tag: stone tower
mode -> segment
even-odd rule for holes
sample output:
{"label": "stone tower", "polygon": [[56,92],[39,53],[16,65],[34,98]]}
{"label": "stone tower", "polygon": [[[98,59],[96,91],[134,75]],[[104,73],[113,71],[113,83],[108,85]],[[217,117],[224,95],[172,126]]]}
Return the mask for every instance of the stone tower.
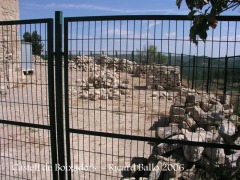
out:
{"label": "stone tower", "polygon": [[[20,40],[18,36],[18,26],[16,25],[0,25],[0,94],[10,88],[14,87],[22,78],[21,64],[20,57],[20,53],[21,45]],[[0,21],[4,21],[19,20],[19,0],[0,0]]]}

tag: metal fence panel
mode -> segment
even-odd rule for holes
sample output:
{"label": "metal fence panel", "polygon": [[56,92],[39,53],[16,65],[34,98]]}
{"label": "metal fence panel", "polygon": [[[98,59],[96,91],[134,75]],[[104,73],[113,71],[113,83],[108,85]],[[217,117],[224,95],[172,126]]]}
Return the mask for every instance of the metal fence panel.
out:
{"label": "metal fence panel", "polygon": [[[56,179],[58,175],[57,172],[52,170],[57,162],[55,118],[54,93],[53,48],[53,19],[43,19],[39,20],[29,20],[0,22],[0,75],[0,82],[1,86],[0,95],[0,149],[1,153],[0,160],[1,164],[0,169],[0,179]],[[48,53],[47,59],[42,59],[41,54],[35,54],[29,59],[33,59],[31,63],[34,70],[34,74],[28,75],[23,73],[21,60],[22,54],[21,43],[25,34],[29,33],[31,36],[34,31],[40,36],[39,42]],[[36,41],[36,39],[31,42]]]}
{"label": "metal fence panel", "polygon": [[[240,149],[237,138],[239,126],[238,122],[239,104],[239,64],[238,51],[240,43],[239,38],[235,36],[240,32],[239,25],[239,17],[219,17],[219,27],[209,31],[206,43],[200,42],[197,47],[189,41],[189,31],[192,22],[185,16],[108,16],[106,17],[81,17],[65,18],[64,27],[64,51],[65,59],[64,64],[65,110],[68,166],[77,167],[82,164],[88,167],[95,166],[94,170],[88,170],[80,172],[68,172],[68,178],[97,179],[114,179],[126,177],[149,177],[155,173],[150,170],[139,170],[142,164],[145,168],[149,165],[177,165],[178,170],[157,171],[160,178],[179,177],[186,179],[193,177],[197,178],[205,173],[215,177],[219,176],[226,177],[220,169],[227,166],[230,170],[227,176],[236,171],[235,163]],[[136,171],[130,169],[135,165],[139,165]],[[111,165],[121,168],[113,170]],[[213,166],[213,173],[207,170]],[[209,167],[202,162],[210,162]],[[228,73],[231,66],[231,75]],[[176,156],[181,158],[176,161]]]}
{"label": "metal fence panel", "polygon": [[[55,66],[53,59],[53,19],[48,19],[0,22],[0,111],[1,179],[8,179],[20,178],[25,179],[105,179],[133,178],[138,179],[142,177],[157,179],[182,178],[182,179],[219,178],[239,177],[238,165],[240,148],[239,143],[239,82],[240,62],[238,51],[240,45],[239,32],[239,17],[218,17],[219,23],[217,28],[208,32],[208,40],[204,43],[200,41],[197,47],[189,41],[189,30],[192,22],[185,16],[137,16],[73,17],[64,19],[64,52],[62,52],[62,13],[57,11],[55,25]],[[33,34],[38,34],[43,48],[41,54],[33,47],[33,64],[34,74],[25,76],[22,72],[21,64],[21,43],[26,32]]]}

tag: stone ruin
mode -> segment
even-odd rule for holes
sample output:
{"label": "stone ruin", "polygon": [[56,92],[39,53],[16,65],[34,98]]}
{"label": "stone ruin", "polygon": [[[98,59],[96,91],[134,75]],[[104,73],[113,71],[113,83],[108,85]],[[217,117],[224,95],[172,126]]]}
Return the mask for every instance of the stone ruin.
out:
{"label": "stone ruin", "polygon": [[169,89],[174,90],[178,90],[181,88],[180,69],[178,66],[168,66],[156,65],[152,65],[151,67],[150,65],[147,72],[146,85],[147,86],[149,90],[150,89],[164,90],[164,89],[168,90]]}
{"label": "stone ruin", "polygon": [[[204,142],[223,144],[230,144],[240,146],[240,126],[239,117],[233,113],[233,107],[230,102],[230,95],[223,95],[215,96],[214,94],[203,92],[195,92],[194,90],[182,88],[178,95],[174,98],[174,102],[170,111],[170,118],[160,118],[156,134],[156,136],[162,139],[183,140],[187,141]],[[232,173],[239,167],[240,159],[240,150],[231,150],[227,149],[185,145],[174,143],[175,144],[162,143],[156,144],[152,153],[148,159],[144,158],[139,158],[138,162],[132,162],[131,166],[136,168],[128,173],[130,178],[124,178],[125,180],[130,179],[149,179],[153,180],[162,179],[199,179],[204,175],[205,179],[211,179],[211,177],[222,176],[222,168]],[[143,171],[135,167],[140,167],[139,165],[146,167],[151,167],[151,170]],[[164,169],[165,165],[171,168],[168,170]]]}
{"label": "stone ruin", "polygon": [[[85,61],[79,63],[81,68],[86,70],[90,66],[95,68],[95,72],[91,74],[87,80],[76,80],[76,87],[80,89],[80,97],[86,99],[94,100],[95,101],[99,99],[104,100],[111,99],[120,100],[123,94],[131,94],[131,87],[128,80],[120,81],[121,77],[119,71],[128,71],[135,76],[146,77],[146,84],[149,89],[157,89],[161,95],[172,99],[173,103],[170,109],[169,117],[161,117],[158,123],[158,127],[156,131],[156,136],[162,139],[166,139],[226,144],[240,145],[240,126],[239,117],[234,114],[234,108],[231,103],[229,95],[216,95],[202,91],[200,92],[192,89],[188,89],[181,87],[180,78],[180,71],[179,67],[156,65],[140,65],[136,63],[128,63],[128,61],[122,61],[116,58],[114,59],[104,56],[95,61],[92,57],[90,62],[89,58],[85,56]],[[220,148],[214,148],[199,146],[194,146],[178,144],[161,143],[155,145],[152,153],[148,159],[139,157],[131,161],[131,169],[128,173],[128,178],[122,178],[124,179],[199,179],[203,174],[208,180],[212,176],[211,172],[219,171],[220,166],[226,168],[230,171],[236,170],[240,161],[240,150],[227,150]],[[169,166],[173,165],[176,169],[171,168],[170,170],[164,171],[164,164]],[[168,89],[178,91],[176,95],[170,96]],[[142,166],[153,168],[146,171],[141,170]],[[158,99],[158,92],[153,92],[152,97]]]}
{"label": "stone ruin", "polygon": [[[24,78],[21,70],[20,59],[20,41],[18,35],[18,29],[17,25],[0,25],[0,95],[5,94],[6,94],[7,90],[8,89],[14,87]],[[19,4],[18,0],[10,0],[4,1],[0,0],[0,21],[4,21],[15,20],[19,19]]]}
{"label": "stone ruin", "polygon": [[78,69],[86,72],[87,71],[91,72],[109,69],[111,69],[115,71],[118,71],[132,73],[133,71],[133,65],[136,64],[136,63],[129,60],[116,58],[109,57],[105,55],[100,55],[102,56],[97,56],[94,60],[94,57],[88,56],[77,56],[75,60],[73,61],[69,61],[69,68],[72,69]]}
{"label": "stone ruin", "polygon": [[95,71],[99,71],[100,70],[100,66],[96,65],[94,62],[94,58],[90,56],[77,56],[75,60],[71,61],[70,60],[68,65],[70,70],[71,69],[77,69],[87,72],[85,71],[93,72],[95,69]]}
{"label": "stone ruin", "polygon": [[167,66],[155,64],[150,65],[140,64],[136,62],[125,59],[115,58],[109,57],[105,55],[102,55],[95,58],[88,56],[77,56],[75,61],[69,61],[69,69],[78,69],[87,72],[87,71],[92,72],[105,71],[110,69],[114,72],[126,72],[131,74],[135,77],[142,77],[146,78],[146,85],[149,89],[166,90],[170,89],[173,90],[179,90],[181,87],[180,70],[179,66]]}
{"label": "stone ruin", "polygon": [[115,69],[117,71],[132,73],[133,73],[133,65],[137,63],[134,62],[129,60],[123,58],[123,59],[118,58],[114,58],[106,56],[99,56],[96,60],[96,64],[98,64],[105,69]]}
{"label": "stone ruin", "polygon": [[[20,59],[20,44],[16,42],[19,41],[16,39],[17,35],[16,26],[10,27],[13,28],[11,33],[8,30],[9,26],[3,26],[0,30],[0,94],[5,94],[7,90],[7,89],[15,87],[19,82],[21,82],[24,78],[21,68]],[[7,40],[12,37],[11,41]],[[11,36],[8,34],[12,34],[10,33],[14,34]]]}
{"label": "stone ruin", "polygon": [[76,87],[81,89],[78,91],[82,93],[80,93],[80,98],[93,100],[95,101],[99,99],[104,100],[110,99],[119,100],[121,99],[121,95],[125,94],[130,94],[130,91],[131,87],[128,80],[127,79],[120,82],[120,76],[118,73],[114,73],[110,70],[109,70],[98,73],[93,73],[89,76],[88,80],[80,80],[80,79],[76,81]]}

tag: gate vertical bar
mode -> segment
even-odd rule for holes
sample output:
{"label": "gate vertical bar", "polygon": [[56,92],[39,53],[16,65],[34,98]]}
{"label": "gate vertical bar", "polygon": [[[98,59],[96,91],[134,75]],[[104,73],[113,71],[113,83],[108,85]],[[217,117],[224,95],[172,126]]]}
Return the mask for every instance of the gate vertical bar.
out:
{"label": "gate vertical bar", "polygon": [[195,79],[195,56],[194,54],[193,61],[193,65],[192,78],[192,89],[194,89],[194,85],[195,81],[194,83]]}
{"label": "gate vertical bar", "polygon": [[225,56],[225,62],[224,75],[224,92],[223,93],[226,98],[227,88],[227,76],[228,70],[227,72],[228,64],[228,58],[229,57]]}
{"label": "gate vertical bar", "polygon": [[[65,19],[64,21],[64,83],[65,101],[65,121],[66,141],[66,145],[67,167],[71,165],[70,154],[70,148],[69,125],[69,102],[68,85],[68,50],[68,23]],[[68,180],[71,180],[71,171],[69,171],[67,172]]]}
{"label": "gate vertical bar", "polygon": [[50,132],[51,136],[51,148],[52,166],[52,171],[53,179],[56,180],[58,179],[58,173],[59,172],[55,171],[55,166],[57,163],[57,156],[56,131],[55,112],[55,108],[54,101],[55,103],[54,96],[54,75],[53,56],[53,20],[52,20],[48,22],[47,26],[47,30],[48,52],[48,82],[49,100],[49,108],[50,124],[51,128]]}
{"label": "gate vertical bar", "polygon": [[181,61],[180,70],[180,74],[181,78],[180,76],[181,81],[181,85],[182,85],[182,81],[183,77],[182,78],[183,74],[183,54],[181,54]]}
{"label": "gate vertical bar", "polygon": [[211,58],[208,58],[208,68],[207,79],[207,83],[206,90],[208,94],[209,92],[209,82],[211,77],[210,76],[210,70],[211,66],[210,68],[211,63],[209,62],[211,62]]}
{"label": "gate vertical bar", "polygon": [[[65,167],[64,138],[64,131],[63,112],[63,96],[62,77],[62,12],[60,11],[56,11],[55,14],[55,63],[56,83],[56,99],[57,127],[57,132],[58,152],[58,160],[59,164],[57,164],[61,167]],[[66,175],[66,174],[65,170],[59,169],[59,176],[61,180],[65,179]]]}
{"label": "gate vertical bar", "polygon": [[171,53],[168,53],[168,65],[172,66],[171,65]]}

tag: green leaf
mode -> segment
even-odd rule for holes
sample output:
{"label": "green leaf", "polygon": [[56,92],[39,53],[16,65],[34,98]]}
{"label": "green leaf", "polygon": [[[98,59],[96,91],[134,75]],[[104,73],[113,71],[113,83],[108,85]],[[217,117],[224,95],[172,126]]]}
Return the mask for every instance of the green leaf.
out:
{"label": "green leaf", "polygon": [[194,15],[197,11],[198,10],[194,10],[190,11],[188,15],[189,19],[192,19]]}
{"label": "green leaf", "polygon": [[187,5],[190,10],[193,10],[194,7],[196,7],[195,1],[193,0],[185,0],[185,1]]}
{"label": "green leaf", "polygon": [[182,0],[176,0],[176,4],[178,7],[179,10],[182,2]]}

